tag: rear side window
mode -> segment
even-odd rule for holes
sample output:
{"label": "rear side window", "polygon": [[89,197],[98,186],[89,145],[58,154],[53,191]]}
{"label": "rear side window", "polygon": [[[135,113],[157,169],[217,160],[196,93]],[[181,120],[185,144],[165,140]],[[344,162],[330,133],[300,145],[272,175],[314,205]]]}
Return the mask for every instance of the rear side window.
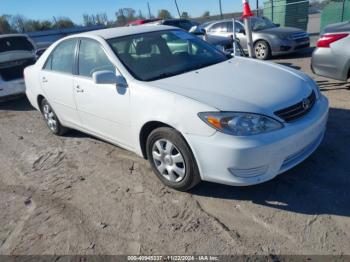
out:
{"label": "rear side window", "polygon": [[115,67],[110,61],[104,51],[102,47],[98,42],[91,40],[81,40],[79,51],[78,72],[80,76],[92,77],[93,73],[98,71],[102,71],[106,70],[115,72]]}
{"label": "rear side window", "polygon": [[227,22],[219,22],[221,23],[217,23],[210,28],[210,32],[214,32],[218,33],[227,32]]}
{"label": "rear side window", "polygon": [[16,51],[18,50],[33,51],[34,49],[34,47],[30,41],[25,37],[21,37],[17,36],[19,37],[10,37],[0,38],[0,52]]}
{"label": "rear side window", "polygon": [[53,51],[46,62],[44,69],[59,72],[72,74],[73,70],[74,63],[74,59],[75,51],[77,40],[73,39],[69,39],[59,44]]}

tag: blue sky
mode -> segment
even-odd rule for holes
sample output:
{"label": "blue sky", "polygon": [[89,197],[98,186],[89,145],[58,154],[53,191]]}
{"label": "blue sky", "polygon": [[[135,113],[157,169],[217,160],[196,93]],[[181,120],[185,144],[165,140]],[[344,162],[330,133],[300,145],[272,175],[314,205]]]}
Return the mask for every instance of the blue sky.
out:
{"label": "blue sky", "polygon": [[[90,14],[97,13],[107,13],[109,19],[114,19],[114,14],[119,8],[126,7],[134,8],[136,11],[141,10],[144,15],[148,14],[147,7],[147,1],[150,3],[152,13],[156,15],[159,9],[168,9],[174,17],[177,13],[176,8],[173,0],[0,0],[0,15],[5,14],[15,15],[16,14],[20,14],[32,19],[52,19],[53,16],[65,16],[70,18],[75,22],[80,23],[82,20],[82,14],[86,13]],[[199,16],[205,11],[209,10],[211,14],[219,14],[219,9],[218,0],[177,0],[181,12],[186,10],[192,16]],[[223,13],[230,12],[242,10],[242,0],[222,0]],[[251,0],[252,5],[256,3]]]}

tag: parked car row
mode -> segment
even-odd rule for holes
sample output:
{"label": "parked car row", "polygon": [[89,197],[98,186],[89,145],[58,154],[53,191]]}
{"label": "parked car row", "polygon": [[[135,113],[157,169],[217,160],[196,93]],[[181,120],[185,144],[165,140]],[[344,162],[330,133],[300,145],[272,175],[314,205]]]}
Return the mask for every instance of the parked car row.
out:
{"label": "parked car row", "polygon": [[48,48],[35,64],[25,68],[26,94],[31,104],[42,113],[46,124],[53,134],[62,135],[70,128],[80,130],[134,152],[148,160],[155,174],[165,185],[180,190],[188,190],[202,181],[208,181],[239,186],[251,185],[267,181],[300,163],[316,150],[324,136],[328,114],[328,100],[321,94],[317,85],[313,80],[301,72],[278,65],[238,56],[228,56],[203,40],[179,28],[159,25],[106,29],[70,36],[60,40]]}
{"label": "parked car row", "polygon": [[[280,27],[266,18],[260,17],[252,17],[251,19],[253,43],[255,57],[259,59],[266,60],[276,55],[283,55],[292,53],[310,47],[310,42],[309,35],[301,29],[288,27]],[[208,22],[202,25],[208,35],[231,37],[233,34],[233,24],[232,19],[227,20]],[[247,51],[247,38],[242,19],[235,20],[235,34],[244,50]]]}

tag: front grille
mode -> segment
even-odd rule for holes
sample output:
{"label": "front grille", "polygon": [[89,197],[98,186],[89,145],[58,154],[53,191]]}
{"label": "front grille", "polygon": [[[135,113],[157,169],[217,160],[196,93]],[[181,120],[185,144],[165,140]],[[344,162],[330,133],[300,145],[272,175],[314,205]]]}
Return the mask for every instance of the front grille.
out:
{"label": "front grille", "polygon": [[296,39],[294,40],[298,43],[309,42],[310,41],[309,37],[307,37],[303,38]]}
{"label": "front grille", "polygon": [[302,117],[308,113],[313,107],[316,101],[316,96],[314,91],[312,91],[311,95],[310,95],[305,99],[296,104],[278,111],[274,112],[275,115],[287,122],[290,122],[298,119]]}
{"label": "front grille", "polygon": [[295,50],[306,48],[310,47],[310,44],[308,43],[306,44],[300,45],[296,47],[295,46]]}
{"label": "front grille", "polygon": [[301,33],[294,33],[292,36],[292,38],[293,40],[306,39],[306,38],[309,39],[309,37],[308,33],[304,32],[299,32]]}
{"label": "front grille", "polygon": [[1,64],[0,65],[0,74],[1,76],[4,81],[9,81],[23,78],[23,72],[24,68],[35,63],[35,59],[28,59],[24,60],[21,60],[9,62]]}

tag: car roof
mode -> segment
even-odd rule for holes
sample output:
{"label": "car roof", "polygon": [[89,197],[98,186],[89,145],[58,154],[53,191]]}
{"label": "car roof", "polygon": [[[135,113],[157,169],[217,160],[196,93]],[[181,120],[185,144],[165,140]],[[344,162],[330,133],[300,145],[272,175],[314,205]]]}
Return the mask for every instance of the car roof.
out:
{"label": "car roof", "polygon": [[24,34],[2,34],[1,36],[0,34],[0,38],[15,37],[24,37],[29,38],[28,35]]}
{"label": "car roof", "polygon": [[187,21],[191,22],[191,20],[187,19],[180,19],[174,18],[176,19],[164,19],[163,21],[177,22],[178,21]]}
{"label": "car roof", "polygon": [[141,26],[125,27],[120,27],[105,29],[86,32],[75,35],[76,36],[84,36],[88,37],[93,36],[98,36],[104,39],[108,39],[125,36],[130,35],[159,31],[173,29],[177,29],[178,31],[178,28],[170,26],[160,25],[150,25],[146,26],[140,25]]}
{"label": "car roof", "polygon": [[[229,19],[231,18],[227,18],[227,19],[218,20],[208,21],[201,24],[207,26],[214,24],[215,23],[225,22],[229,22],[232,21],[233,18]],[[236,22],[242,22],[241,18],[234,18]]]}

